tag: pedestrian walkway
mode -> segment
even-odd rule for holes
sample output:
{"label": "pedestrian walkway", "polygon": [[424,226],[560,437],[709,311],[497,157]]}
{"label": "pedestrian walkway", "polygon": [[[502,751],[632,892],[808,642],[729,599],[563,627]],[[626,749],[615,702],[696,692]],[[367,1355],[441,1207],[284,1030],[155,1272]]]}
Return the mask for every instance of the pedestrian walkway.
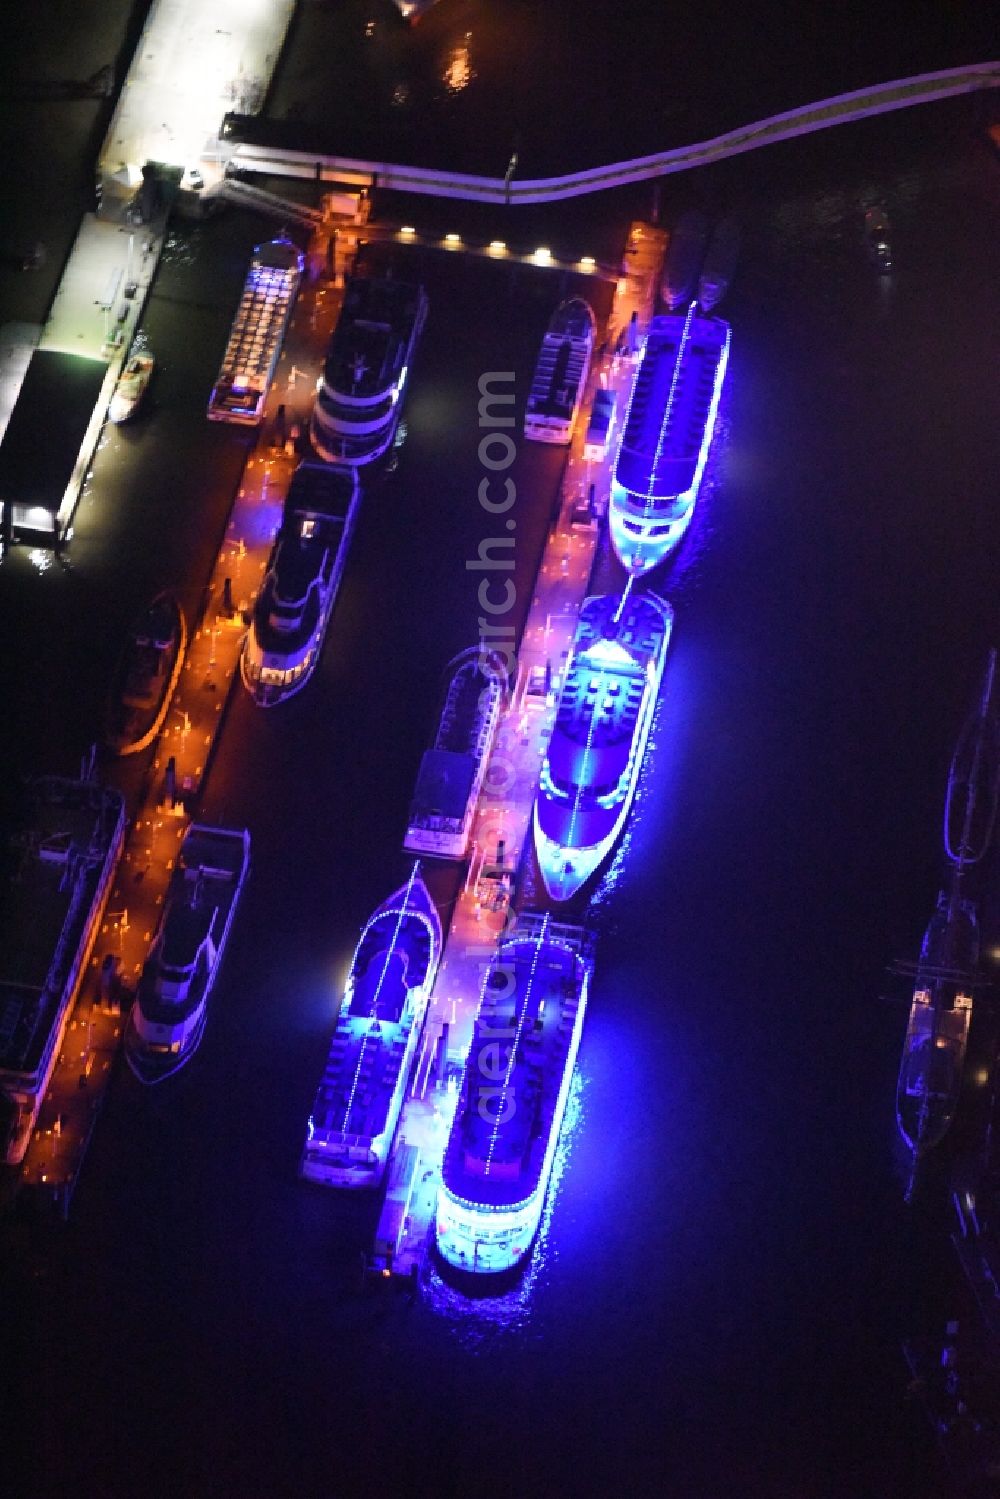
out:
{"label": "pedestrian walkway", "polygon": [[402,192],[507,205],[550,202],[627,185],[702,166],[767,145],[912,106],[1000,86],[1000,62],[992,61],[899,79],[834,96],[781,113],[700,142],[659,153],[543,179],[480,176],[403,163],[374,161],[232,141],[229,156],[235,165],[266,173],[335,181],[360,187],[373,185]]}
{"label": "pedestrian walkway", "polygon": [[[285,430],[306,429],[312,396],[343,296],[331,284],[307,278],[301,287],[265,411],[260,440],[248,461],[208,588],[201,618],[195,621],[181,674],[153,755],[102,925],[22,1169],[21,1182],[59,1212],[66,1212],[123,1037],[123,1004],[136,986],[155,930],[180,843],[196,808],[230,691],[239,690],[238,665],[248,614],[263,577],[290,480],[299,459],[291,442],[278,450],[271,441],[279,404],[285,404]],[[103,965],[109,957],[118,977],[112,984]]]}
{"label": "pedestrian walkway", "polygon": [[[532,812],[542,763],[554,724],[559,690],[566,671],[579,612],[586,597],[600,533],[599,516],[606,514],[612,475],[614,447],[600,464],[587,464],[582,456],[583,434],[578,425],[562,484],[559,512],[546,541],[517,658],[516,688],[501,719],[475,817],[467,878],[456,903],[429,1007],[419,1054],[400,1120],[393,1157],[407,1144],[419,1147],[420,1156],[410,1208],[391,1259],[374,1258],[373,1268],[407,1277],[419,1266],[430,1243],[444,1153],[457,1102],[465,1060],[470,1049],[484,974],[508,918],[514,878],[532,835]],[[665,231],[634,223],[629,236],[629,272],[620,279],[606,331],[608,346],[635,314],[643,330],[651,317],[666,245]],[[635,373],[635,358],[608,353],[592,372],[591,393],[599,381],[617,392],[620,412],[625,411]],[[582,520],[591,484],[596,515]],[[379,1227],[378,1241],[392,1240],[387,1221]]]}

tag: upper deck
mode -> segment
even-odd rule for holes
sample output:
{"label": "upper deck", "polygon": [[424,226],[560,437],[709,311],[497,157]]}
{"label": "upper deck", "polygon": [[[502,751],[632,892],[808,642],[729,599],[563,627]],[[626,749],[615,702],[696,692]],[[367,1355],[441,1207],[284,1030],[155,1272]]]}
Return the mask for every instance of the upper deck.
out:
{"label": "upper deck", "polygon": [[615,474],[615,484],[642,502],[664,502],[687,495],[695,484],[711,432],[728,353],[730,331],[723,320],[696,316],[692,308],[687,317],[653,317],[627,412]]}
{"label": "upper deck", "polygon": [[209,419],[253,425],[260,419],[268,389],[300,280],[304,262],[301,254],[291,241],[280,238],[258,247],[252,260],[208,410]]}
{"label": "upper deck", "polygon": [[325,361],[322,386],[318,398],[320,404],[373,405],[385,400],[401,381],[412,344],[425,315],[426,299],[422,287],[386,278],[359,276],[351,279]]}
{"label": "upper deck", "polygon": [[349,1149],[365,1147],[384,1132],[406,1053],[410,1030],[422,1017],[441,946],[440,921],[421,880],[415,880],[380,907],[363,930],[354,957],[324,1073],[313,1104],[308,1143]]}
{"label": "upper deck", "polygon": [[344,543],[359,490],[357,471],[303,462],[293,476],[284,507],[282,521],[269,567],[254,608],[253,630],[261,650],[274,654],[290,653],[307,644],[318,624],[326,591],[331,584],[338,554]]}
{"label": "upper deck", "polygon": [[647,683],[647,666],[661,657],[667,623],[663,609],[654,600],[638,595],[629,598],[620,621],[613,620],[619,601],[610,595],[589,598],[581,613],[571,665],[559,701],[556,720],[547,758],[549,776],[555,790],[567,793],[583,785],[593,797],[612,793],[629,763],[632,742]]}
{"label": "upper deck", "polygon": [[185,836],[169,883],[158,932],[138,985],[137,999],[145,1020],[158,1023],[175,1023],[181,1014],[196,1009],[219,956],[249,862],[249,834],[192,824]]}
{"label": "upper deck", "polygon": [[586,964],[579,950],[551,932],[544,922],[535,934],[516,935],[502,945],[487,973],[460,1096],[443,1163],[443,1185],[448,1192],[464,1203],[496,1208],[524,1203],[542,1183],[552,1135],[564,1096],[578,1014],[585,999]]}

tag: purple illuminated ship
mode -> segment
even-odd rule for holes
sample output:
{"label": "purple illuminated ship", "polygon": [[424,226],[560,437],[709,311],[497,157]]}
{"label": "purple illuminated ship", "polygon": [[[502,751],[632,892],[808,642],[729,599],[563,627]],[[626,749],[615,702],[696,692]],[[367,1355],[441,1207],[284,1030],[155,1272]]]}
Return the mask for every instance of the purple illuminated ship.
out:
{"label": "purple illuminated ship", "polygon": [[660,684],[673,618],[671,606],[652,596],[633,593],[630,588],[622,600],[610,595],[588,597],[581,612],[568,671],[559,699],[556,720],[543,765],[534,812],[535,847],[545,886],[553,900],[566,901],[599,868],[619,838],[632,803]]}
{"label": "purple illuminated ship", "polygon": [[652,319],[628,406],[611,491],[608,523],[615,552],[625,569],[638,575],[658,565],[677,546],[691,521],[712,438],[729,356],[730,328],[723,320],[699,315],[693,302],[685,317],[656,317]]}
{"label": "purple illuminated ship", "polygon": [[585,1016],[590,967],[586,937],[580,928],[559,925],[551,917],[521,912],[512,936],[501,944],[486,974],[475,1030],[443,1163],[436,1217],[436,1243],[443,1260],[455,1268],[478,1274],[494,1274],[514,1269],[530,1249],[539,1223],[563,1120]]}
{"label": "purple illuminated ship", "polygon": [[365,926],[356,947],[326,1065],[310,1115],[300,1171],[304,1178],[326,1185],[355,1188],[375,1186],[381,1181],[393,1140],[443,943],[439,916],[415,864],[409,882],[378,907]]}

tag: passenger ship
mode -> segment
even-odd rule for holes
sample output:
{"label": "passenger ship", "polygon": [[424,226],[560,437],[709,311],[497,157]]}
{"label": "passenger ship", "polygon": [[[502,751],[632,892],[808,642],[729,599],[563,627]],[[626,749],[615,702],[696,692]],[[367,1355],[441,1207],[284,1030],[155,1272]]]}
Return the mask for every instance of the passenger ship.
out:
{"label": "passenger ship", "polygon": [[618,558],[629,571],[642,573],[658,565],[681,539],[691,519],[711,443],[729,355],[730,329],[723,320],[698,316],[696,303],[692,303],[685,318],[662,316],[652,319],[631,395],[612,485],[609,511],[611,540]]}
{"label": "passenger ship", "polygon": [[178,1071],[196,1050],[204,1031],[209,997],[219,970],[237,905],[249,868],[250,836],[247,831],[191,824],[185,833],[169,883],[160,921],[143,970],[125,1033],[125,1055],[132,1070],[143,1083],[156,1083]]}
{"label": "passenger ship", "polygon": [[360,495],[357,471],[304,462],[294,473],[285,502],[282,519],[240,658],[241,681],[259,706],[272,706],[304,688],[318,661],[345,564]]}
{"label": "passenger ship", "polygon": [[501,943],[486,975],[472,1043],[444,1159],[436,1215],[436,1247],[447,1265],[475,1274],[494,1274],[514,1269],[529,1252],[539,1224],[565,1112],[584,1020],[590,971],[588,946],[582,929],[555,924],[550,916],[520,914],[512,935]]}
{"label": "passenger ship", "polygon": [[417,863],[407,884],[378,907],[363,929],[355,951],[325,1069],[310,1115],[300,1173],[304,1178],[326,1185],[353,1188],[376,1186],[381,1181],[392,1144],[441,951],[442,931],[437,911],[421,877]]}
{"label": "passenger ship", "polygon": [[392,443],[399,419],[406,378],[427,311],[427,299],[422,287],[386,278],[355,276],[349,281],[342,309],[332,338],[311,419],[310,436],[315,452],[329,464],[364,465],[380,457]]}
{"label": "passenger ship", "polygon": [[564,301],[556,308],[544,336],[527,401],[524,428],[526,438],[548,443],[565,445],[570,442],[585,390],[593,349],[596,326],[594,315],[589,303],[582,298],[574,297]]}
{"label": "passenger ship", "polygon": [[429,854],[448,859],[464,859],[506,688],[502,662],[474,646],[457,657],[449,665],[447,686],[433,747],[424,753],[411,806],[404,847],[412,852]]}
{"label": "passenger ship", "polygon": [[207,413],[210,420],[254,426],[262,419],[265,402],[304,268],[304,257],[291,240],[282,236],[255,248],[220,370],[210,398]]}
{"label": "passenger ship", "polygon": [[555,724],[544,759],[534,811],[535,852],[546,888],[553,900],[566,901],[600,866],[619,838],[632,804],[659,689],[674,616],[670,605],[648,595],[636,595],[629,589],[623,599],[595,595],[586,600],[580,615],[566,678],[560,694]]}
{"label": "passenger ship", "polygon": [[0,889],[0,1099],[4,1121],[4,1160],[14,1164],[22,1161],[63,1040],[67,1022],[96,939],[124,841],[127,811],[121,794],[90,781],[46,777],[30,784],[21,829],[13,838],[10,878]]}

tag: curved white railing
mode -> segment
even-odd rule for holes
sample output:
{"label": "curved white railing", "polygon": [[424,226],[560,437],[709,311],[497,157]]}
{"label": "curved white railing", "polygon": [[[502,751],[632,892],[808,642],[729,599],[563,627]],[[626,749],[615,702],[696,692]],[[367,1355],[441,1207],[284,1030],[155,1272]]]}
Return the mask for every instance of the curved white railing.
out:
{"label": "curved white railing", "polygon": [[373,184],[392,190],[438,196],[515,204],[553,201],[622,186],[697,167],[770,144],[926,102],[1000,86],[1000,62],[987,62],[905,78],[834,96],[725,133],[703,142],[652,155],[550,178],[518,181],[262,146],[236,145],[230,158],[236,166],[277,175],[302,176],[364,186]]}

